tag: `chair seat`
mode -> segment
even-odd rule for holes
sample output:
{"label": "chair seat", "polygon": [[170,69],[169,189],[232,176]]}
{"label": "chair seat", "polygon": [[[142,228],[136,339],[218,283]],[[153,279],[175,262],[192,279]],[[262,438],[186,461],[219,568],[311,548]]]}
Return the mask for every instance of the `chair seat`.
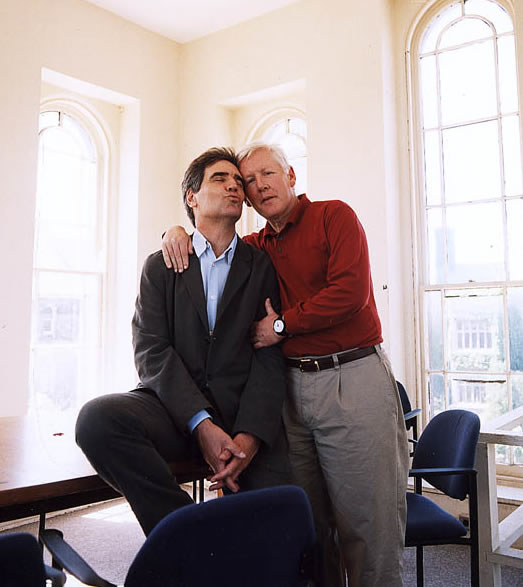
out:
{"label": "chair seat", "polygon": [[406,546],[410,546],[420,542],[426,542],[442,540],[450,540],[467,535],[467,528],[458,520],[429,499],[421,495],[409,492],[407,495],[407,519]]}

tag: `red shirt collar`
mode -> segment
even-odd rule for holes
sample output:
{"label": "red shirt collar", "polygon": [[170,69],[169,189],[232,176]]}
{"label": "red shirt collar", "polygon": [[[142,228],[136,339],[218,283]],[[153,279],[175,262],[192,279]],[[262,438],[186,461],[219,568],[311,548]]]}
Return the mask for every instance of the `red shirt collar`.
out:
{"label": "red shirt collar", "polygon": [[[298,196],[297,195],[298,203],[293,209],[290,214],[287,220],[285,225],[280,232],[283,232],[289,225],[294,224],[298,224],[302,217],[306,209],[311,202],[308,199],[305,193]],[[278,234],[272,227],[268,221],[263,230],[263,238],[273,237]]]}

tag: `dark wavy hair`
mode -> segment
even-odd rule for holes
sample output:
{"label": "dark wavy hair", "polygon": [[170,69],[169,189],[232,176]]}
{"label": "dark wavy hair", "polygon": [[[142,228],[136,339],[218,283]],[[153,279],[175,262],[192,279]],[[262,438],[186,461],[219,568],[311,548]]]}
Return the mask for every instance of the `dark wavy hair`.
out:
{"label": "dark wavy hair", "polygon": [[200,155],[191,162],[186,171],[181,185],[182,189],[183,202],[188,216],[194,227],[195,225],[195,219],[193,209],[187,204],[188,191],[191,190],[196,193],[200,190],[206,168],[222,160],[228,161],[239,169],[239,165],[236,153],[232,148],[226,147],[214,147],[209,149]]}

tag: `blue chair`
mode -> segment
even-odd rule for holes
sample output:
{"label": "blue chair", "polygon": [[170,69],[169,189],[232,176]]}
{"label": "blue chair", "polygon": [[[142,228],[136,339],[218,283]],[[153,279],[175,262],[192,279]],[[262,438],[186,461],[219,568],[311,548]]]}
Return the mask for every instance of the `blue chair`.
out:
{"label": "blue chair", "polygon": [[4,587],[45,587],[47,579],[51,580],[52,587],[62,587],[66,579],[65,575],[60,571],[47,566],[43,561],[42,550],[35,537],[27,533],[16,532],[0,535],[0,584]]}
{"label": "blue chair", "polygon": [[[315,585],[315,535],[310,505],[304,490],[294,486],[282,486],[231,495],[184,507],[167,516],[154,528],[137,554],[127,574],[124,587],[140,587],[158,585],[165,587],[207,587],[211,585],[226,585],[230,587],[307,587]],[[57,563],[84,583],[96,587],[116,587],[97,575],[67,544],[56,529],[43,532],[43,541]]]}
{"label": "blue chair", "polygon": [[[396,381],[404,415],[405,424],[407,432],[412,431],[412,437],[408,440],[415,446],[418,439],[418,416],[421,412],[421,409],[417,408],[413,410],[406,390],[402,382]],[[413,449],[409,455],[413,457]]]}
{"label": "blue chair", "polygon": [[[463,544],[470,546],[471,585],[475,587],[479,585],[479,552],[478,529],[477,473],[474,467],[475,456],[480,427],[480,420],[476,414],[463,410],[447,410],[434,417],[423,431],[415,448],[410,476],[415,478],[415,493],[407,493],[406,547],[416,547],[417,587],[423,587],[423,547],[428,545]],[[469,528],[422,494],[422,479],[426,481],[449,497],[460,500],[469,499]]]}

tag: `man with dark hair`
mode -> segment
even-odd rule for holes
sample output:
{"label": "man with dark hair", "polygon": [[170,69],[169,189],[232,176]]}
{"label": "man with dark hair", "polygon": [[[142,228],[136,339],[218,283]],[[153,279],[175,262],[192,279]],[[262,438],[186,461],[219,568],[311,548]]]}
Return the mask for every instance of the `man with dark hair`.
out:
{"label": "man with dark hair", "polygon": [[[278,273],[282,303],[281,313],[267,300],[267,315],[253,326],[252,341],[257,349],[281,346],[286,357],[288,389],[284,406],[284,415],[293,479],[306,490],[311,503],[322,557],[322,587],[343,587],[346,581],[340,570],[340,554],[347,570],[351,587],[398,587],[402,585],[401,569],[406,517],[406,494],[408,463],[407,439],[399,395],[389,361],[380,345],[382,341],[381,326],[374,298],[368,248],[364,231],[354,211],[342,201],[310,201],[305,194],[296,195],[294,171],[278,147],[261,143],[249,145],[239,152],[238,158],[248,201],[268,222],[260,232],[245,237],[246,241],[269,254]],[[187,238],[176,229],[165,236],[163,246],[166,263],[173,263],[181,270],[187,263]],[[227,471],[215,474],[213,481],[220,481]]]}
{"label": "man with dark hair", "polygon": [[222,475],[210,488],[232,492],[289,483],[286,439],[283,432],[281,412],[285,389],[283,356],[277,347],[255,350],[249,341],[249,330],[253,322],[265,316],[264,299],[269,298],[279,307],[278,285],[273,267],[265,254],[241,241],[235,233],[235,223],[240,217],[244,198],[243,183],[233,150],[213,148],[205,152],[190,164],[183,181],[183,199],[196,230],[193,235],[194,253],[189,270],[180,275],[166,268],[160,252],[152,253],[145,262],[132,325],[135,362],[140,380],[138,387],[130,392],[101,396],[87,403],[80,412],[76,427],[77,442],[101,477],[126,497],[146,534],[168,513],[193,501],[170,474],[168,462],[201,454],[215,474]]}

